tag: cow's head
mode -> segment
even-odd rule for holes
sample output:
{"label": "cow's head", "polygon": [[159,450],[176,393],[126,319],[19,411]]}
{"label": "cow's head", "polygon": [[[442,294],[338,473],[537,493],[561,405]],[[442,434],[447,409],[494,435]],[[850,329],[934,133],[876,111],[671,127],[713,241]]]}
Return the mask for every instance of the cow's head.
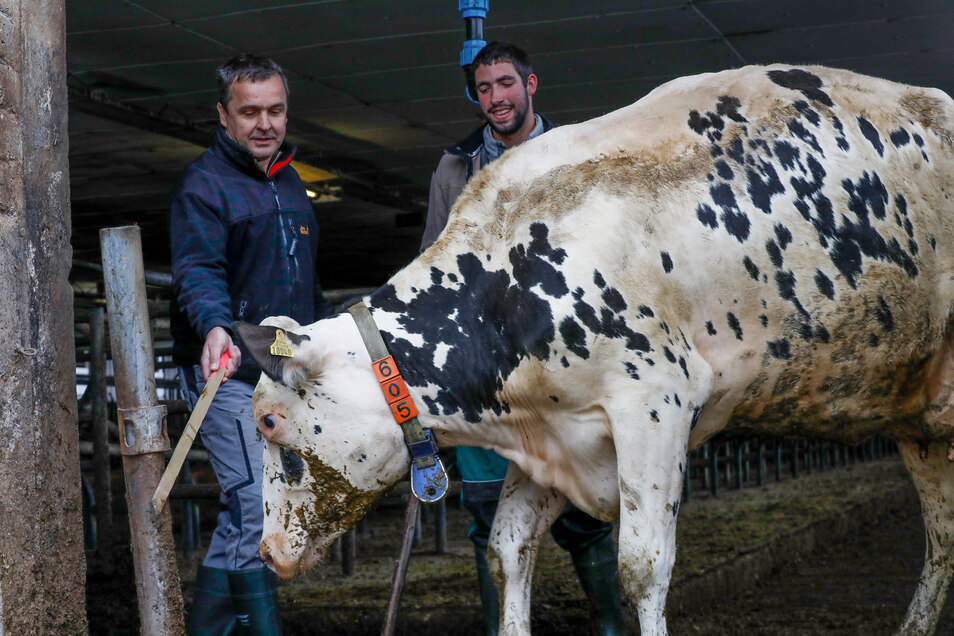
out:
{"label": "cow's head", "polygon": [[253,395],[253,413],[259,430],[265,438],[263,493],[265,518],[260,555],[282,578],[289,578],[315,565],[335,539],[356,525],[380,495],[406,473],[410,462],[399,426],[395,423],[370,366],[370,358],[348,313],[304,327],[287,317],[266,318],[260,326],[234,322],[234,332],[264,371]]}

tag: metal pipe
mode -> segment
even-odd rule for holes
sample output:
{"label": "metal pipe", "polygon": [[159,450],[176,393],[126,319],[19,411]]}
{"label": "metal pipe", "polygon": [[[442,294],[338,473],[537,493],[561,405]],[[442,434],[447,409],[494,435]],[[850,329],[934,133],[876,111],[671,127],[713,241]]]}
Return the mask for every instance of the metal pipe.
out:
{"label": "metal pipe", "polygon": [[[470,65],[477,54],[486,44],[483,34],[483,24],[489,9],[489,0],[458,0],[458,9],[465,23],[465,39],[460,54],[460,66],[465,69]],[[470,101],[474,103],[478,102],[474,87],[470,85],[469,76],[465,88],[465,94]]]}
{"label": "metal pipe", "polygon": [[148,636],[164,634],[181,634],[185,630],[180,582],[175,557],[171,517],[168,508],[158,515],[152,507],[151,498],[165,467],[163,451],[170,448],[164,420],[165,408],[158,403],[146,297],[140,231],[137,226],[101,229],[100,235],[119,424],[128,511],[140,616],[141,634]]}
{"label": "metal pipe", "polygon": [[392,582],[392,591],[390,596],[384,625],[382,631],[382,636],[392,636],[395,629],[400,602],[406,577],[408,563],[415,530],[418,520],[419,499],[414,496],[409,496],[401,547],[397,560]]}
{"label": "metal pipe", "polygon": [[[92,417],[93,473],[95,485],[96,519],[100,549],[111,550],[113,534],[111,479],[109,443],[109,423],[107,415],[107,394],[105,340],[105,323],[106,313],[104,308],[97,308],[93,313],[90,320],[91,336],[90,363],[90,381]],[[113,559],[103,559],[104,566],[110,569]]]}

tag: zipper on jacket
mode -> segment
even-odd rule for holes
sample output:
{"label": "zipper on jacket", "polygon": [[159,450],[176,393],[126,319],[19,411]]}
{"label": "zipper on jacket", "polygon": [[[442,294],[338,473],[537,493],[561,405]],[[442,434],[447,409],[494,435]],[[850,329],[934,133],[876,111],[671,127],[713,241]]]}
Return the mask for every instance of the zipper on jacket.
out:
{"label": "zipper on jacket", "polygon": [[290,244],[286,233],[285,220],[279,196],[276,185],[272,179],[267,179],[272,190],[278,213],[278,220],[280,228],[282,243],[282,247],[288,259],[286,267],[290,281],[296,284],[300,282],[299,275],[299,266],[298,259],[295,253],[298,241],[294,234],[293,223],[289,218],[289,229],[292,234],[292,240]]}

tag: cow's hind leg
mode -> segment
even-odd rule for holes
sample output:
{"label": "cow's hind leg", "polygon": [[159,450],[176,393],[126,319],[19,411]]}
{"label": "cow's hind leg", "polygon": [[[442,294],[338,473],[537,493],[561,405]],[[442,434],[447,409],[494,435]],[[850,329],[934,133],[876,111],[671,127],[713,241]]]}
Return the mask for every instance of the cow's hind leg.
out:
{"label": "cow's hind leg", "polygon": [[931,634],[935,631],[940,613],[945,601],[954,566],[954,473],[954,463],[948,460],[948,443],[937,442],[921,444],[912,442],[898,442],[899,449],[919,495],[926,536],[925,560],[916,591],[899,632],[901,634]]}
{"label": "cow's hind leg", "polygon": [[512,636],[530,634],[530,596],[531,580],[540,538],[557,517],[566,504],[566,497],[554,489],[540,486],[530,479],[511,461],[492,527],[488,547],[488,562],[491,573],[496,581],[501,600],[500,634]]}
{"label": "cow's hind leg", "polygon": [[661,398],[656,407],[633,413],[619,425],[614,422],[613,430],[617,448],[632,449],[626,453],[618,452],[618,464],[620,495],[619,564],[620,581],[638,614],[641,633],[645,636],[664,636],[667,632],[665,617],[665,606],[675,555],[675,535],[677,515],[681,496],[682,476],[686,456],[690,414],[670,403],[666,405]]}

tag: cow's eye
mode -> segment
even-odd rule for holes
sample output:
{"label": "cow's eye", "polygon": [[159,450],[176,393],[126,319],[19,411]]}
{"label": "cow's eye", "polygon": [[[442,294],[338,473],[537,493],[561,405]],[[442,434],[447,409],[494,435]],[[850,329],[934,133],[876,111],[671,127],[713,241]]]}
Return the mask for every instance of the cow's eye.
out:
{"label": "cow's eye", "polygon": [[266,428],[270,430],[274,429],[277,423],[276,417],[270,414],[263,417],[263,423]]}

